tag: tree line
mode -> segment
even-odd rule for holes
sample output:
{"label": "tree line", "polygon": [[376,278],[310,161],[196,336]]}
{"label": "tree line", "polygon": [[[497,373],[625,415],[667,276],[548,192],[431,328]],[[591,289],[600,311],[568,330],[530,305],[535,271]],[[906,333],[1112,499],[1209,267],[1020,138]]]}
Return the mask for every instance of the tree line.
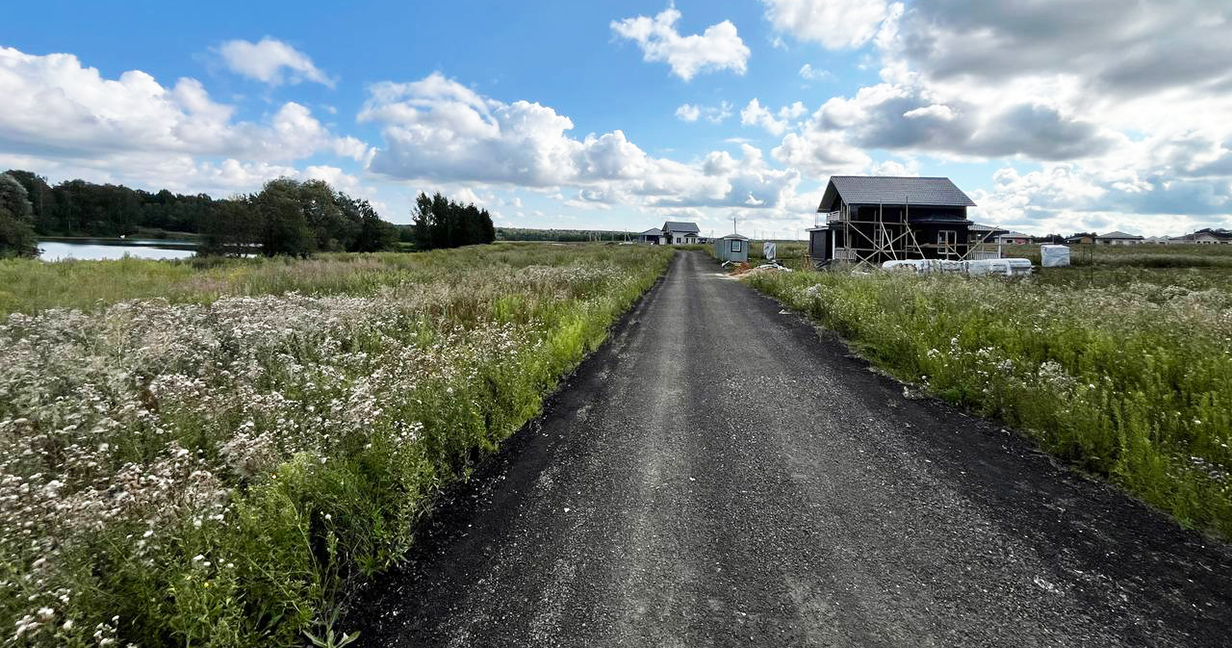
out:
{"label": "tree line", "polygon": [[268,181],[259,192],[217,200],[205,194],[183,195],[164,190],[154,193],[118,185],[71,180],[51,186],[45,178],[26,170],[12,170],[0,175],[0,256],[35,255],[37,237],[117,237],[137,234],[197,237],[201,254],[249,254],[306,256],[316,252],[342,251],[367,252],[397,248],[400,239],[421,250],[493,242],[495,230],[488,210],[455,202],[438,193],[431,197],[421,193],[412,212],[413,224],[399,227],[384,221],[367,200],[352,197],[319,180],[299,181],[285,177]]}
{"label": "tree line", "polygon": [[502,227],[497,229],[497,239],[508,241],[543,241],[566,242],[617,241],[627,240],[629,236],[628,232],[608,230],[556,229],[544,229]]}
{"label": "tree line", "polygon": [[142,229],[194,234],[199,233],[202,225],[221,202],[205,194],[183,195],[164,190],[154,193],[113,184],[98,184],[79,179],[65,181],[53,186],[43,177],[26,170],[10,170],[5,173],[22,185],[31,204],[34,231],[41,236],[73,236],[106,237],[130,236]]}
{"label": "tree line", "polygon": [[260,192],[218,201],[199,225],[201,237],[200,253],[205,254],[241,254],[258,252],[266,256],[286,255],[306,257],[316,252],[372,252],[394,248],[398,235],[393,225],[382,220],[367,200],[353,198],[320,180],[299,181],[288,178],[280,178],[266,183]]}
{"label": "tree line", "polygon": [[412,214],[412,223],[409,229],[412,241],[416,249],[422,250],[459,247],[465,245],[492,243],[496,237],[496,232],[489,212],[472,204],[465,205],[448,199],[438,192],[431,197],[422,192],[417,198]]}

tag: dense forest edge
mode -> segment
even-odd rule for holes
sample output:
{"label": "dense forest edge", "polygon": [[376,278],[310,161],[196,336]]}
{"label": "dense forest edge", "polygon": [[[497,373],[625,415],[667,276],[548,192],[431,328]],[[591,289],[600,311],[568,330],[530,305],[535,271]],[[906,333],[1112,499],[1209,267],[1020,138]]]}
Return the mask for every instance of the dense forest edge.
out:
{"label": "dense forest edge", "polygon": [[78,179],[51,185],[45,178],[27,170],[12,170],[0,175],[0,257],[37,255],[37,240],[48,238],[112,238],[135,237],[193,240],[200,255],[284,255],[305,257],[317,252],[369,252],[398,249],[424,250],[494,242],[497,236],[488,210],[454,201],[438,193],[432,196],[420,193],[412,213],[411,225],[398,225],[384,221],[368,201],[336,190],[324,181],[280,178],[267,182],[260,191],[217,200],[206,194],[185,195],[163,190],[154,193],[119,185],[93,183]]}

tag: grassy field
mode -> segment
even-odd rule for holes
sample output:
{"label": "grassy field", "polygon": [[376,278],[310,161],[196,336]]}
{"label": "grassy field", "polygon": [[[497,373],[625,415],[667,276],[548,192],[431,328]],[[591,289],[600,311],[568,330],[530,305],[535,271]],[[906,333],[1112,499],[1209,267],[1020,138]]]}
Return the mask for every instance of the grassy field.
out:
{"label": "grassy field", "polygon": [[1091,471],[1105,475],[1147,501],[1173,514],[1181,523],[1232,536],[1232,248],[1162,247],[1145,249],[1107,248],[1073,254],[1079,267],[1043,271],[1023,281],[949,276],[920,277],[883,273],[862,276],[831,272],[801,272],[754,276],[748,281],[844,336],[869,359],[903,379],[925,385],[932,393],[1028,431],[1048,450]]}
{"label": "grassy field", "polygon": [[415,527],[442,486],[467,475],[479,459],[539,412],[544,395],[604,338],[611,323],[666,269],[672,250],[643,246],[505,244],[421,254],[341,255],[308,260],[233,260],[217,263],[139,261],[46,263],[25,261],[0,262],[0,309],[10,314],[0,328],[0,627],[16,645],[77,646],[122,645],[281,646],[307,643],[307,632],[321,637],[353,584],[396,562],[411,544]]}
{"label": "grassy field", "polygon": [[[792,268],[803,267],[804,259],[808,245],[806,241],[776,241],[776,257],[784,264]],[[755,265],[765,263],[766,259],[763,253],[765,240],[755,240],[750,242],[749,253],[749,263]]]}

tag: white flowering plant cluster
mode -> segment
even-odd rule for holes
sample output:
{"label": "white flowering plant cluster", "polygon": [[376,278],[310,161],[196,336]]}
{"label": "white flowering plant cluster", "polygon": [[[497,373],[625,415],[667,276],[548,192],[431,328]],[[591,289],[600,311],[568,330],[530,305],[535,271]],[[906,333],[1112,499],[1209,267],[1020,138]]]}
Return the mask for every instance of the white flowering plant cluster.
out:
{"label": "white flowering plant cluster", "polygon": [[[1109,275],[1093,282],[1078,268],[1055,284],[1044,279],[1010,282],[995,278],[829,273],[784,273],[750,277],[749,282],[843,335],[879,365],[945,399],[1029,431],[1045,448],[1083,467],[1108,476],[1142,498],[1174,514],[1182,523],[1202,527],[1232,538],[1232,283],[1226,274],[1197,275],[1167,271]],[[1133,279],[1109,282],[1111,276]]]}
{"label": "white flowering plant cluster", "polygon": [[223,296],[209,303],[173,303],[163,299],[127,300],[86,310],[54,308],[10,315],[0,326],[0,637],[6,644],[55,646],[164,645],[248,646],[293,644],[344,596],[347,586],[395,562],[406,552],[416,524],[441,486],[467,474],[477,459],[539,412],[543,396],[603,338],[611,322],[665,270],[670,251],[533,246],[511,256],[486,257],[467,250],[433,254],[442,270],[421,263],[413,272],[386,273],[400,280],[370,287],[369,294]]}

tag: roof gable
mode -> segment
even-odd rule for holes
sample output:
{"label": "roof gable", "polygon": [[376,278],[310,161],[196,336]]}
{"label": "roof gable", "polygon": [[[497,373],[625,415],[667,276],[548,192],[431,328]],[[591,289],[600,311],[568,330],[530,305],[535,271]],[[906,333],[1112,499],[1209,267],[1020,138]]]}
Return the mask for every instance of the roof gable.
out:
{"label": "roof gable", "polygon": [[696,223],[690,222],[686,222],[666,221],[661,229],[665,232],[684,233],[698,233],[700,230]]}
{"label": "roof gable", "polygon": [[1106,234],[1098,235],[1097,238],[1106,239],[1142,239],[1143,237],[1126,233],[1121,231],[1114,231]]}
{"label": "roof gable", "polygon": [[831,176],[818,209],[821,213],[833,211],[840,200],[850,204],[900,204],[948,207],[972,207],[976,204],[951,181],[945,177],[849,176]]}

